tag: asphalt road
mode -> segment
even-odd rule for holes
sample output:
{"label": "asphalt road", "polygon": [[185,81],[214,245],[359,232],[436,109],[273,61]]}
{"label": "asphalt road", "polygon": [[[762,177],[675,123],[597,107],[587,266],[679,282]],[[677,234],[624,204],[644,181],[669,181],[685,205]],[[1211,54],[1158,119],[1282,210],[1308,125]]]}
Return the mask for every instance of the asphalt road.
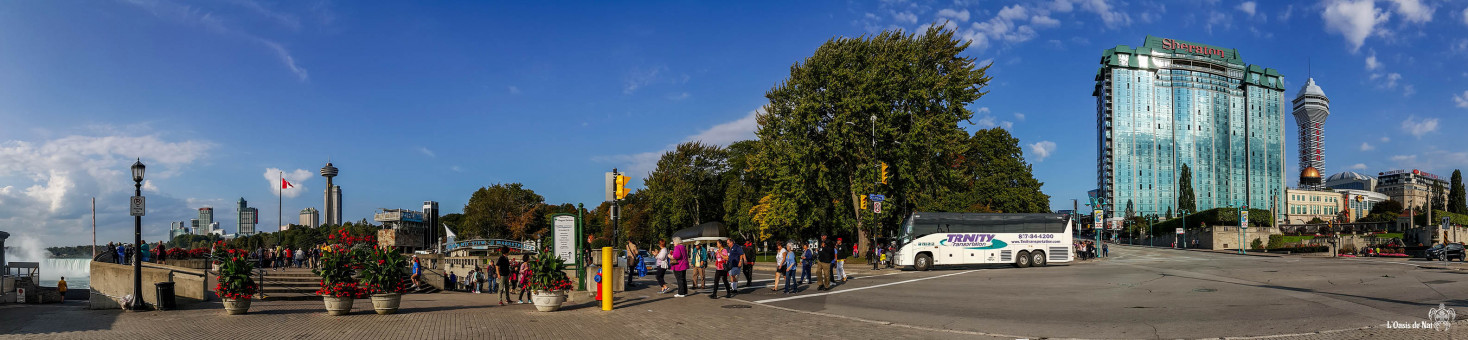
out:
{"label": "asphalt road", "polygon": [[824,293],[809,288],[798,294],[786,295],[759,289],[749,289],[737,299],[802,312],[922,328],[1021,337],[1132,338],[1192,338],[1296,334],[1380,326],[1388,322],[1413,322],[1425,320],[1429,309],[1441,303],[1468,312],[1468,272],[1421,268],[1403,263],[1321,258],[1244,256],[1190,251],[1116,246],[1108,260],[1023,269],[1006,266],[981,266],[937,269],[927,272],[885,270],[874,272]]}

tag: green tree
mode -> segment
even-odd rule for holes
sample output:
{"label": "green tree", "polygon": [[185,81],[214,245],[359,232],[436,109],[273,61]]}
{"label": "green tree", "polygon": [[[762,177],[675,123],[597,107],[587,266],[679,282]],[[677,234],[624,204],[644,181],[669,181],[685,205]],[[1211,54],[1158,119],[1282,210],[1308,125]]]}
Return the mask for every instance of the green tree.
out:
{"label": "green tree", "polygon": [[[991,81],[973,57],[963,56],[969,40],[956,38],[953,31],[934,27],[914,36],[897,29],[870,37],[831,39],[818,48],[812,56],[791,67],[790,76],[766,94],[769,102],[758,116],[759,153],[754,162],[757,171],[768,175],[769,187],[761,199],[760,220],[789,227],[806,236],[822,233],[858,234],[863,251],[874,224],[893,229],[898,219],[913,210],[941,208],[941,199],[959,177],[953,165],[963,151],[966,134],[957,124],[973,117],[967,107],[986,93],[982,89]],[[885,193],[884,213],[876,216],[860,208],[860,195]],[[874,183],[879,161],[888,163],[891,176],[886,184]]]}
{"label": "green tree", "polygon": [[695,141],[679,144],[674,149],[663,154],[654,170],[645,181],[647,185],[645,192],[649,211],[650,235],[658,239],[668,239],[674,231],[710,221],[716,221],[724,218],[724,186],[721,177],[728,169],[728,152],[720,147]]}
{"label": "green tree", "polygon": [[961,181],[951,190],[944,203],[943,210],[965,212],[1040,213],[1049,211],[1049,196],[1040,191],[1043,183],[1033,178],[1031,165],[1026,163],[1018,140],[1007,131],[998,127],[976,131],[965,143],[966,149],[959,158]]}
{"label": "green tree", "polygon": [[[758,152],[759,143],[755,141],[738,141],[727,146],[728,168],[722,175],[723,191],[723,221],[731,232],[749,238],[764,240],[775,236],[775,229],[780,225],[761,224],[755,219],[756,209],[765,193],[767,181],[753,164],[753,159]],[[781,229],[780,236],[788,236],[788,229]]]}
{"label": "green tree", "polygon": [[1196,202],[1196,198],[1192,183],[1192,172],[1187,164],[1182,164],[1179,179],[1179,194],[1178,203],[1179,209],[1191,213],[1197,213]]}
{"label": "green tree", "polygon": [[1465,188],[1463,183],[1461,171],[1455,169],[1451,176],[1451,187],[1448,200],[1448,207],[1447,211],[1459,214],[1468,214],[1468,197],[1465,197]]}
{"label": "green tree", "polygon": [[1448,204],[1447,197],[1447,190],[1440,181],[1433,181],[1430,194],[1432,196],[1430,209],[1437,210],[1447,210]]}
{"label": "green tree", "polygon": [[474,237],[520,239],[526,236],[526,228],[530,225],[529,221],[538,220],[535,210],[543,204],[544,198],[533,191],[525,188],[519,183],[496,184],[476,190],[471,196],[463,211],[464,218],[460,228],[462,238],[476,238]]}

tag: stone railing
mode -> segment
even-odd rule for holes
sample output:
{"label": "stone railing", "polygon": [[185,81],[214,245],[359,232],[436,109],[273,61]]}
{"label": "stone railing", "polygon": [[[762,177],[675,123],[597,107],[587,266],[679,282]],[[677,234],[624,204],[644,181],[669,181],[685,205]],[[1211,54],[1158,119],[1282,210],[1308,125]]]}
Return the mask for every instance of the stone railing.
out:
{"label": "stone railing", "polygon": [[[158,303],[157,290],[154,284],[161,282],[175,282],[174,290],[175,298],[179,305],[208,301],[213,293],[208,287],[209,273],[205,270],[150,263],[143,263],[142,268],[142,285],[141,298],[144,303],[151,305]],[[107,309],[120,308],[123,297],[133,293],[133,267],[129,265],[122,265],[106,262],[92,261],[90,267],[91,294],[89,308],[94,309]]]}

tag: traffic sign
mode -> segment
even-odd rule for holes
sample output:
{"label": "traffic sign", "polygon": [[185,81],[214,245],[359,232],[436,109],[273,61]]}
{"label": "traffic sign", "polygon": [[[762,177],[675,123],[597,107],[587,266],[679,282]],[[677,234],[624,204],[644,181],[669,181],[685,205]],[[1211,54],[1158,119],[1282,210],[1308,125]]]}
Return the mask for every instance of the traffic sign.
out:
{"label": "traffic sign", "polygon": [[1442,224],[1442,229],[1445,230],[1449,229],[1450,223],[1450,218],[1445,216],[1446,217],[1442,217],[1442,221],[1441,226]]}
{"label": "traffic sign", "polygon": [[873,204],[874,213],[881,213],[882,211],[882,202],[880,201],[874,201]]}
{"label": "traffic sign", "polygon": [[871,201],[876,202],[881,202],[885,200],[885,196],[880,194],[869,194],[868,196]]}
{"label": "traffic sign", "polygon": [[130,199],[130,216],[145,216],[145,196],[131,196]]}

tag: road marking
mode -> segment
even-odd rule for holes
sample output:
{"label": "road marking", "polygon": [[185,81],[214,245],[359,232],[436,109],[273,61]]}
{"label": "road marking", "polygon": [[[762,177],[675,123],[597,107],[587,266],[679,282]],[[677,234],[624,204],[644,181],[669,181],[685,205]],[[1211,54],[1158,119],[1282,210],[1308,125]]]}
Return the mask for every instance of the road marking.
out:
{"label": "road marking", "polygon": [[932,277],[920,278],[877,285],[871,286],[847,289],[836,291],[790,297],[754,301],[754,303],[758,303],[762,304],[790,300],[820,296],[851,292],[900,284],[933,279],[970,273],[983,270],[982,269],[967,271],[936,276]]}

